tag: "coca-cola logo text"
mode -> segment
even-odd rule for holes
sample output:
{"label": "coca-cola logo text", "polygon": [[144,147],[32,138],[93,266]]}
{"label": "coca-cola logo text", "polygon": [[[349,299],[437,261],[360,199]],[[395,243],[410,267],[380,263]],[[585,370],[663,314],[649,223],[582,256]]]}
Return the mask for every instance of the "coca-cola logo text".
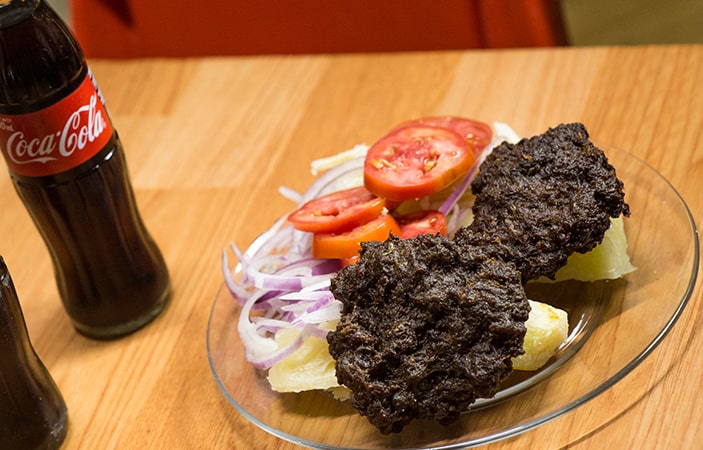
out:
{"label": "coca-cola logo text", "polygon": [[44,163],[55,160],[61,157],[66,158],[71,157],[74,153],[85,149],[88,144],[93,142],[108,128],[106,119],[99,108],[97,94],[93,94],[90,98],[88,104],[81,106],[69,116],[62,129],[41,137],[29,138],[25,137],[25,132],[17,131],[11,134],[7,141],[6,150],[8,157],[16,164],[25,164],[35,162]]}

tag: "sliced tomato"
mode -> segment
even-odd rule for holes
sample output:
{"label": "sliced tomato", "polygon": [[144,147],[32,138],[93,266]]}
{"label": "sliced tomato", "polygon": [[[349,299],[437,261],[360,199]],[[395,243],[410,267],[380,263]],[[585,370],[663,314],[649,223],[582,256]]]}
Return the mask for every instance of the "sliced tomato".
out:
{"label": "sliced tomato", "polygon": [[415,125],[396,129],[379,140],[368,149],[364,164],[364,185],[371,192],[381,197],[396,201],[402,201],[422,197],[439,191],[467,173],[476,160],[476,154],[471,145],[459,134],[449,129],[422,125]]}
{"label": "sliced tomato", "polygon": [[449,129],[456,132],[465,138],[468,142],[472,144],[476,152],[480,153],[491,141],[493,137],[493,132],[491,126],[485,123],[476,120],[452,116],[438,116],[434,117],[426,117],[402,123],[395,128],[397,129],[409,126],[423,125],[432,126]]}
{"label": "sliced tomato", "polygon": [[371,193],[362,186],[339,191],[314,199],[306,203],[288,216],[288,220],[297,230],[319,233],[331,233],[349,230],[376,218],[382,213],[385,206],[385,200]]}
{"label": "sliced tomato", "polygon": [[406,239],[414,237],[420,234],[441,234],[446,236],[447,230],[446,217],[442,212],[434,210],[424,210],[397,217],[396,220],[400,226],[401,230],[401,238]]}
{"label": "sliced tomato", "polygon": [[318,258],[337,258],[342,259],[355,257],[361,248],[360,242],[375,241],[383,241],[387,239],[390,233],[400,237],[401,231],[400,226],[390,214],[385,213],[367,223],[346,232],[338,233],[317,233],[313,235],[312,250],[312,256]]}

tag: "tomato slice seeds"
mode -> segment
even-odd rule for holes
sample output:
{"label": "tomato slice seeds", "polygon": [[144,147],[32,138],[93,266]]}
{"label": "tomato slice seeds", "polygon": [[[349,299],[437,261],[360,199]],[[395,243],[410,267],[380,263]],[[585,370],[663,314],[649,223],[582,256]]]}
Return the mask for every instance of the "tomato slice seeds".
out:
{"label": "tomato slice seeds", "polygon": [[423,197],[439,191],[467,173],[476,160],[476,155],[471,144],[460,135],[452,130],[436,127],[420,125],[414,125],[394,130],[369,147],[364,165],[364,185],[371,192],[381,197],[396,201],[401,201]]}

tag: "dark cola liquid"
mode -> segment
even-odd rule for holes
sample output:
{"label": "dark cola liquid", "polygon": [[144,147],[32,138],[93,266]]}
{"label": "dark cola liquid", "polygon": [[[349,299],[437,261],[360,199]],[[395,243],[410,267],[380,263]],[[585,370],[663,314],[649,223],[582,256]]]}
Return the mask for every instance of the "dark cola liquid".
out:
{"label": "dark cola liquid", "polygon": [[[52,257],[58,288],[65,308],[77,330],[93,338],[112,338],[129,333],[145,325],[161,312],[170,297],[169,275],[162,256],[143,224],[136,205],[120,140],[115,131],[105,146],[90,159],[64,172],[42,176],[28,176],[11,173],[15,188],[44,239]],[[0,115],[17,115],[33,113],[56,104],[73,93],[90,76],[82,52],[67,27],[43,0],[16,0],[0,8]]]}
{"label": "dark cola liquid", "polygon": [[66,405],[52,378],[34,351],[29,338],[15,289],[4,261],[0,257],[0,350],[0,428],[0,448],[17,450],[32,449],[58,449],[64,440],[67,432],[68,416]]}
{"label": "dark cola liquid", "polygon": [[13,177],[16,190],[43,236],[54,261],[57,283],[65,308],[77,329],[83,333],[97,338],[121,335],[139,328],[158,315],[167,302],[170,291],[169,277],[163,258],[141,221],[130,185],[124,154],[119,140],[115,137],[108,147],[76,170],[51,179],[30,179]]}

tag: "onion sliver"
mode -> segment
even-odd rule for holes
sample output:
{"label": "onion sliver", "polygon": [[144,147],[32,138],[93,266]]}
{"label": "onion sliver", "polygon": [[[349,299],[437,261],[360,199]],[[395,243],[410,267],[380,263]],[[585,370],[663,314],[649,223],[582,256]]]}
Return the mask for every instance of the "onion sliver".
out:
{"label": "onion sliver", "polygon": [[[339,261],[311,258],[309,245],[296,243],[297,233],[283,218],[276,222],[270,229],[263,233],[244,251],[232,243],[225,248],[222,255],[222,267],[226,285],[231,294],[242,306],[237,326],[247,359],[255,367],[265,369],[293,353],[311,336],[325,338],[329,330],[322,327],[323,323],[340,318],[341,303],[335,300],[329,289],[331,279],[341,267]],[[274,338],[277,331],[286,328],[298,329],[298,336],[288,345],[280,347]],[[233,264],[232,256],[237,259]]]}

